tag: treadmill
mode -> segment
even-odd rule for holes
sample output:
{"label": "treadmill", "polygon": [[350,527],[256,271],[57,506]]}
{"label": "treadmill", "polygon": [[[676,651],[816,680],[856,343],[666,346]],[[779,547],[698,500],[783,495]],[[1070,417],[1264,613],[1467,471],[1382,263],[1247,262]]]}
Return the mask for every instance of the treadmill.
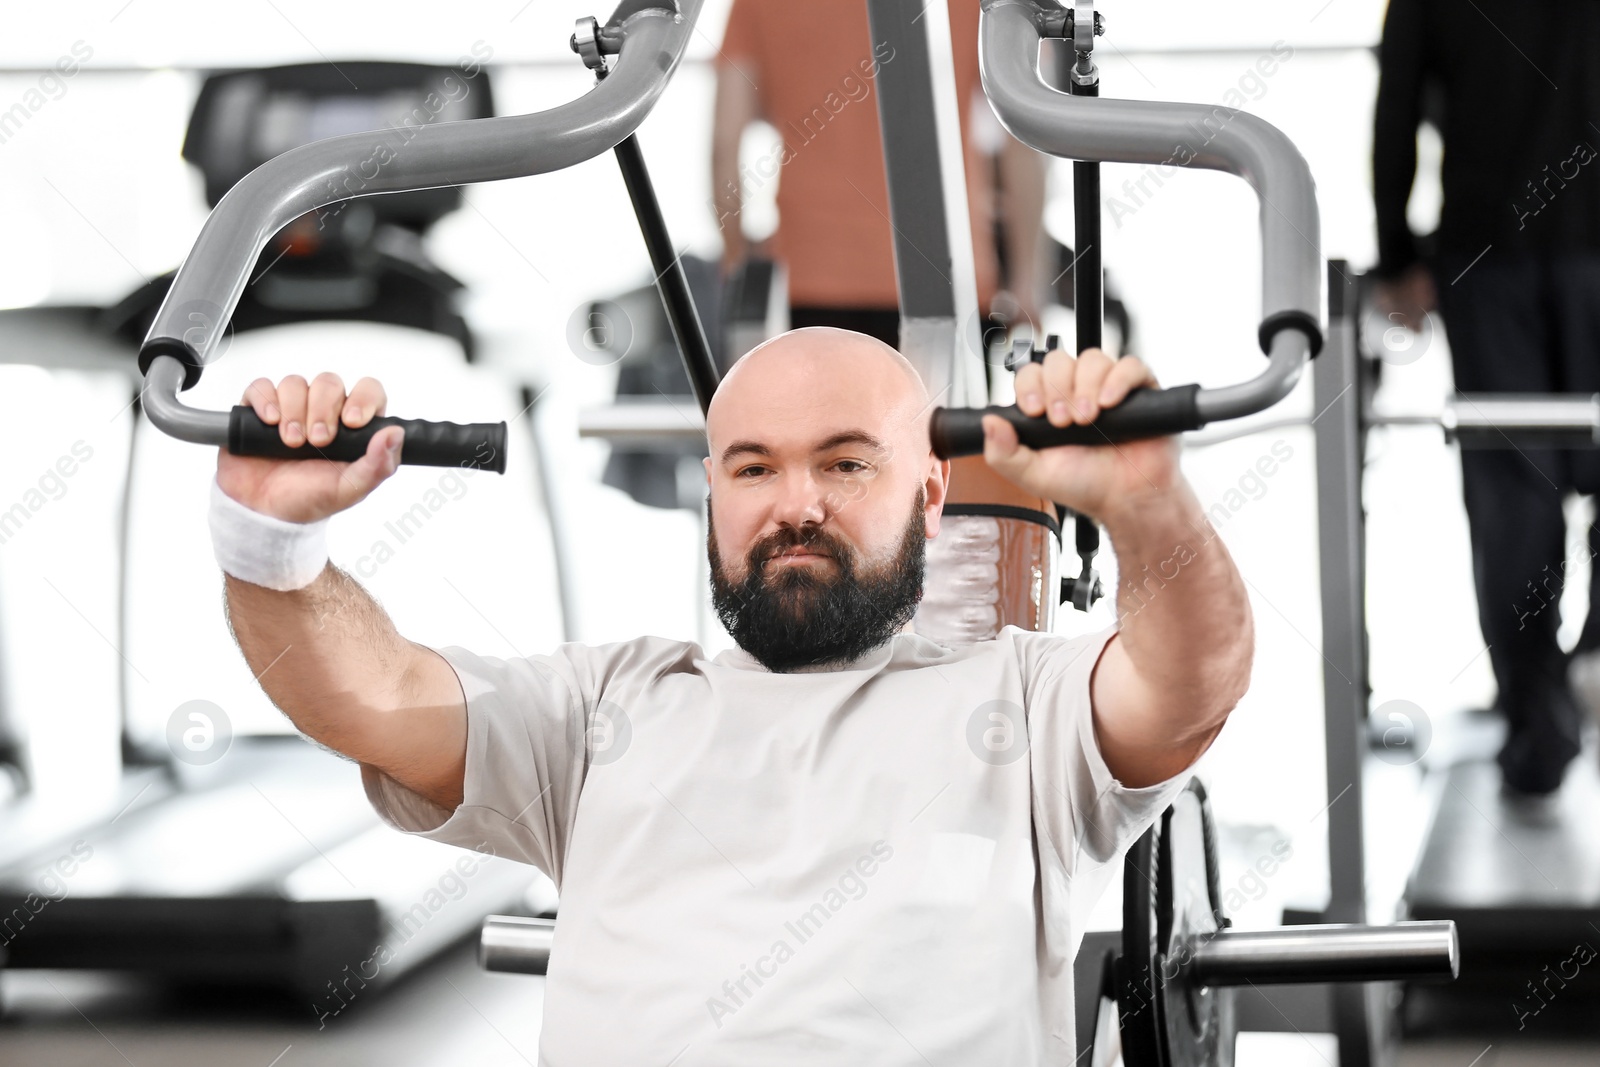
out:
{"label": "treadmill", "polygon": [[[122,778],[101,806],[64,815],[30,794],[25,732],[0,705],[0,760],[22,793],[7,803],[0,841],[0,967],[135,971],[183,982],[234,982],[277,987],[334,1014],[356,990],[385,983],[476,929],[484,914],[503,908],[540,913],[555,903],[551,882],[527,865],[409,838],[382,824],[366,800],[353,765],[296,735],[235,736],[223,759],[206,766],[175,759],[171,745],[141,734],[130,721],[127,668],[121,673]],[[421,242],[429,227],[462,204],[461,189],[448,186],[324,204],[265,232],[231,322],[233,332],[312,321],[367,321],[416,329],[452,339],[470,363],[475,353],[472,333],[456,306],[463,284],[429,260]],[[344,62],[216,72],[205,78],[191,115],[182,155],[200,168],[213,209],[249,173],[274,158],[329,135],[407,138],[434,124],[494,114],[487,71],[398,62]],[[111,307],[35,307],[0,313],[0,347],[15,359],[122,373],[135,411],[142,409],[138,349],[179,274],[173,271],[142,286]],[[118,648],[137,620],[127,617],[127,498],[121,504],[123,610]]]}
{"label": "treadmill", "polygon": [[1361,785],[1376,753],[1424,763],[1428,826],[1403,891],[1398,918],[1455,921],[1462,951],[1459,981],[1450,987],[1407,986],[1399,1022],[1407,1029],[1467,1026],[1514,1032],[1521,1012],[1579,1023],[1593,1008],[1600,984],[1576,974],[1575,945],[1600,945],[1600,775],[1591,741],[1570,768],[1563,789],[1542,802],[1503,796],[1495,757],[1503,726],[1492,709],[1467,709],[1448,720],[1449,745],[1371,715],[1365,620],[1365,513],[1361,493],[1368,427],[1438,426],[1446,441],[1467,448],[1555,447],[1578,448],[1600,446],[1600,395],[1454,394],[1435,412],[1380,413],[1372,404],[1384,364],[1361,328],[1371,301],[1371,279],[1347,263],[1335,261],[1329,273],[1330,332],[1328,349],[1316,363],[1314,398],[1319,519],[1325,697],[1328,747],[1329,844],[1335,913],[1363,906],[1367,857],[1362,822]]}

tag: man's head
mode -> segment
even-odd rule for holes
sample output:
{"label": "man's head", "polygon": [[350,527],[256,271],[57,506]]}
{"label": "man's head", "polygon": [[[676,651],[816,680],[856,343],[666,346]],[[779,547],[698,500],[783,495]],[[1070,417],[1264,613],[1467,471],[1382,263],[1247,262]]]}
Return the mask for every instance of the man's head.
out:
{"label": "man's head", "polygon": [[950,464],[933,456],[927,429],[932,403],[914,367],[890,347],[866,335],[830,328],[809,328],[788,332],[757,347],[735,364],[718,388],[707,416],[710,523],[707,543],[714,607],[739,646],[774,672],[845,663],[877,647],[908,624],[921,597],[926,540],[937,535]]}

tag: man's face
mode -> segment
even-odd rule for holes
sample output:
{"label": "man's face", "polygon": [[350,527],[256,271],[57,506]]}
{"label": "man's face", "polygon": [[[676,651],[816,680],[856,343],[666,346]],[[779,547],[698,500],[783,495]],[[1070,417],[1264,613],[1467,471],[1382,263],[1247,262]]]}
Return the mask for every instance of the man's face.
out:
{"label": "man's face", "polygon": [[892,350],[858,334],[822,329],[788,333],[745,357],[721,384],[708,415],[710,520],[707,542],[714,607],[738,645],[774,672],[845,663],[879,646],[909,622],[921,597],[926,543],[938,530],[948,470],[933,458],[925,429],[929,403],[915,372]]}
{"label": "man's face", "polygon": [[751,546],[745,557],[741,580],[729,574],[719,552],[714,518],[708,525],[707,551],[710,560],[713,604],[720,620],[739,646],[776,674],[800,668],[851,661],[882,645],[911,620],[923,591],[926,540],[925,492],[919,487],[892,557],[882,562],[866,562],[852,545],[820,524],[778,528]]}

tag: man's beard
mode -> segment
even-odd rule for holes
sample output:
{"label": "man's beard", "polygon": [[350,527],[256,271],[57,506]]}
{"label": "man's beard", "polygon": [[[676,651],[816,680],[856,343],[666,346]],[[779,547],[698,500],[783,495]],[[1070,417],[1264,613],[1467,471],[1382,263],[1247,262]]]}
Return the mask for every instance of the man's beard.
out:
{"label": "man's beard", "polygon": [[[896,554],[881,573],[858,574],[855,551],[818,526],[784,527],[752,547],[746,558],[747,576],[737,586],[729,581],[722,567],[708,505],[708,555],[710,560],[713,607],[737,645],[775,674],[813,666],[850,662],[881,646],[912,619],[923,592],[926,553],[925,492],[920,486]],[[796,547],[827,555],[833,564],[764,564],[779,553]]]}

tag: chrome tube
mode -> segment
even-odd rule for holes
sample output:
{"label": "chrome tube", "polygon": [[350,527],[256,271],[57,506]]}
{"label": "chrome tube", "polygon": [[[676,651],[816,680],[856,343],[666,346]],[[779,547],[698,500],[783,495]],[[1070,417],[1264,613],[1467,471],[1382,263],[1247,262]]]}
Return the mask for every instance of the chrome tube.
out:
{"label": "chrome tube", "polygon": [[1447,400],[1440,421],[1448,441],[1460,441],[1463,447],[1510,447],[1511,443],[1564,445],[1575,447],[1600,445],[1600,395],[1458,394]]}
{"label": "chrome tube", "polygon": [[644,447],[690,443],[706,444],[705,423],[692,398],[686,397],[683,405],[657,401],[615,404],[581,409],[578,415],[578,433],[580,437],[604,439],[617,446]]}
{"label": "chrome tube", "polygon": [[1459,945],[1454,921],[1429,921],[1380,926],[1349,924],[1293,926],[1259,931],[1223,931],[1194,943],[1187,971],[1197,984],[1210,986],[1432,979],[1453,979],[1459,973]]}
{"label": "chrome tube", "polygon": [[479,941],[479,964],[485,970],[504,973],[545,974],[553,941],[555,920],[533,917],[491,915],[484,920]]}

